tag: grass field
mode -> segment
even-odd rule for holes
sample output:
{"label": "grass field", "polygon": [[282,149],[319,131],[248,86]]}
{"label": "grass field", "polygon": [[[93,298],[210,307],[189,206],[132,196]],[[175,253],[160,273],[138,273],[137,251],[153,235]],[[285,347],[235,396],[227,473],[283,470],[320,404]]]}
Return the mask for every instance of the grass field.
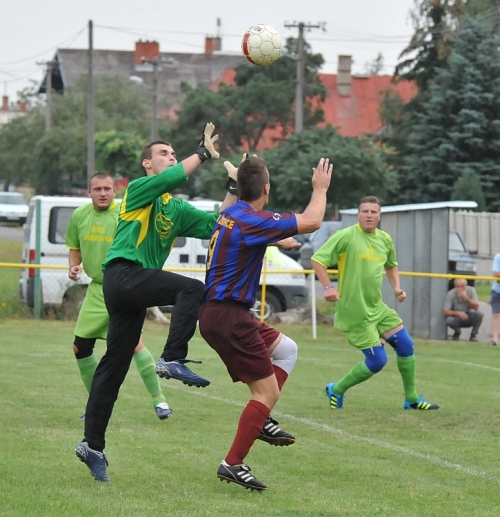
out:
{"label": "grass field", "polygon": [[[204,361],[193,369],[213,381],[207,389],[188,388],[177,381],[161,381],[174,414],[167,422],[156,419],[150,401],[134,364],[121,390],[107,434],[110,484],[94,482],[86,467],[75,458],[74,449],[83,436],[81,419],[87,397],[71,351],[73,322],[2,319],[0,323],[0,415],[0,516],[100,516],[259,517],[378,516],[391,517],[496,516],[500,515],[499,410],[500,350],[463,342],[417,342],[418,389],[428,400],[441,404],[441,410],[429,412],[403,411],[402,387],[393,356],[382,373],[347,393],[344,410],[330,411],[323,385],[335,380],[363,357],[349,346],[341,334],[329,327],[319,327],[316,342],[310,336],[310,328],[296,325],[279,327],[299,343],[299,359],[273,414],[283,428],[296,435],[298,442],[289,448],[279,448],[257,441],[247,459],[253,473],[270,487],[262,494],[218,481],[215,471],[229,448],[240,412],[249,398],[246,386],[231,383],[222,362],[198,335],[192,341],[190,356]],[[147,322],[143,338],[156,358],[163,347],[166,328]],[[100,344],[96,352],[103,353],[104,344]]]}
{"label": "grass field", "polygon": [[[28,317],[31,311],[23,304],[19,301],[19,278],[22,271],[18,268],[6,268],[2,267],[0,270],[0,319],[4,317]],[[22,243],[16,241],[0,238],[0,262],[13,263],[20,263],[21,257]]]}

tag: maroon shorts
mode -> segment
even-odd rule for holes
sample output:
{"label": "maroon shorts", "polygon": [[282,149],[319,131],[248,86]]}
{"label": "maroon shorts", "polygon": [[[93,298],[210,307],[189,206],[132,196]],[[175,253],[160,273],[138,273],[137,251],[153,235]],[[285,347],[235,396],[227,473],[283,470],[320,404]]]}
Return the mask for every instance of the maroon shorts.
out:
{"label": "maroon shorts", "polygon": [[274,374],[273,368],[268,349],[279,337],[280,332],[259,321],[251,315],[247,307],[243,304],[235,302],[210,302],[202,305],[199,317],[199,327],[201,334],[206,341],[220,356],[234,382],[240,381],[246,383],[266,378]]}

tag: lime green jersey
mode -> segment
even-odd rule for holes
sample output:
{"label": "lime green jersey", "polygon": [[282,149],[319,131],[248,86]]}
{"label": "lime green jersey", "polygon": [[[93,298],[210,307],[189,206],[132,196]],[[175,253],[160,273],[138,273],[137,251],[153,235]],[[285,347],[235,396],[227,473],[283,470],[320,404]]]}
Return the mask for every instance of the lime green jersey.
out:
{"label": "lime green jersey", "polygon": [[71,249],[80,250],[82,257],[82,263],[85,273],[97,283],[102,283],[103,279],[102,264],[113,241],[117,226],[120,207],[119,203],[113,200],[107,210],[101,211],[95,210],[92,203],[84,205],[75,209],[70,219],[66,235],[66,246]]}
{"label": "lime green jersey", "polygon": [[336,303],[335,316],[335,327],[348,331],[363,330],[377,324],[387,307],[382,300],[382,286],[384,270],[397,266],[397,260],[392,239],[386,232],[376,229],[374,233],[364,232],[358,223],[345,229],[338,231],[313,255],[311,259],[329,268],[338,263],[339,278],[338,289],[340,300]]}
{"label": "lime green jersey", "polygon": [[194,237],[202,239],[209,239],[218,214],[208,213],[197,209],[183,199],[174,198],[168,193],[188,180],[181,162],[154,176],[146,176],[132,181],[126,190],[121,206],[115,239],[106,256],[103,266],[103,271],[109,263],[116,259],[126,259],[147,268],[162,269],[177,236]]}

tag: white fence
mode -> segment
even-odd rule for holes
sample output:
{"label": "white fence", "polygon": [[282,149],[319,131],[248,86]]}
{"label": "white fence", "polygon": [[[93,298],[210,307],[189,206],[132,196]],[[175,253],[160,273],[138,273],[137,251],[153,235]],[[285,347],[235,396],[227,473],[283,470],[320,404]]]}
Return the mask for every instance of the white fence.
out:
{"label": "white fence", "polygon": [[460,234],[469,250],[477,251],[478,257],[488,258],[492,258],[495,254],[500,252],[500,213],[474,212],[462,210],[450,211],[450,228],[456,229]]}

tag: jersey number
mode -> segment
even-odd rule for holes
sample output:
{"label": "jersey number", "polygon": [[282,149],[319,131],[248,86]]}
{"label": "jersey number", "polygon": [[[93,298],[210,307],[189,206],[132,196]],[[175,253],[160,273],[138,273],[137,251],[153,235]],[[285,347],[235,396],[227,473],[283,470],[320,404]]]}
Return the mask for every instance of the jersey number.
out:
{"label": "jersey number", "polygon": [[220,232],[220,230],[216,230],[212,236],[208,248],[208,257],[206,265],[206,267],[208,270],[211,266],[213,255]]}

